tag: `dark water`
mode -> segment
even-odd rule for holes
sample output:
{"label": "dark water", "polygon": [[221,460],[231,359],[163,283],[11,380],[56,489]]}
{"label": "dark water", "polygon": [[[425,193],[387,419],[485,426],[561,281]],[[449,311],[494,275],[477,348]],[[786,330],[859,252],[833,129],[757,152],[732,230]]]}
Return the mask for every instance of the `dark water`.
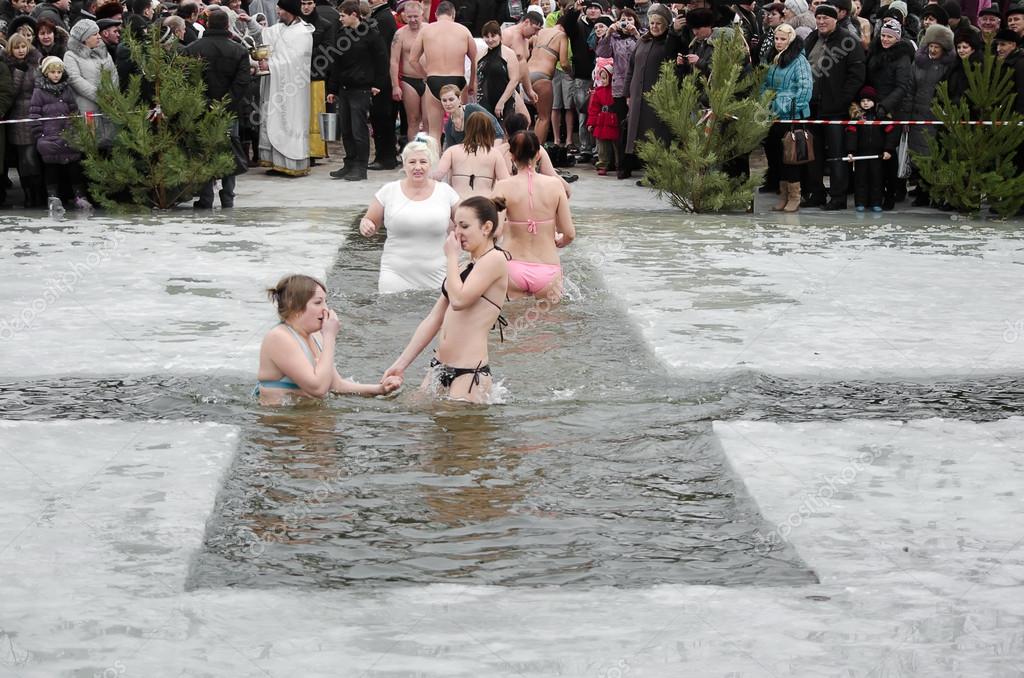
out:
{"label": "dark water", "polygon": [[[326,403],[276,409],[259,408],[248,396],[252,385],[214,377],[71,379],[0,383],[0,413],[11,419],[179,419],[232,423],[243,428],[242,444],[214,509],[203,550],[193,565],[189,586],[332,587],[391,582],[642,587],[660,583],[794,585],[817,581],[806,565],[783,543],[767,553],[755,533],[771,531],[728,467],[709,429],[712,419],[748,418],[781,421],[944,417],[988,421],[1019,413],[1024,402],[1024,379],[1012,378],[947,383],[801,382],[749,374],[710,384],[670,377],[651,355],[620,307],[585,261],[570,259],[566,267],[573,284],[573,300],[554,309],[537,309],[527,300],[505,308],[513,329],[505,344],[492,343],[491,362],[500,385],[501,403],[485,407],[428,401],[414,392],[428,355],[408,371],[406,390],[395,399],[332,398]],[[331,302],[344,321],[337,357],[343,375],[374,382],[403,346],[435,297],[430,293],[378,297],[375,292],[380,243],[355,239],[344,249],[330,278]]]}

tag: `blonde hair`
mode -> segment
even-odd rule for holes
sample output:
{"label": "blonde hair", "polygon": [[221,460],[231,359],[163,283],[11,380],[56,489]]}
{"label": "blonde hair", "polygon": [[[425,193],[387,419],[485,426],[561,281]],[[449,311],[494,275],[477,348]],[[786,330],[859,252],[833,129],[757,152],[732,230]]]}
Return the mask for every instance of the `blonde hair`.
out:
{"label": "blonde hair", "polygon": [[437,164],[439,158],[438,145],[437,141],[432,137],[427,134],[421,132],[416,135],[413,140],[406,144],[401,153],[401,158],[404,164],[414,153],[426,153],[431,167]]}
{"label": "blonde hair", "polygon": [[30,50],[32,46],[32,41],[21,33],[17,32],[8,38],[7,50],[9,54],[13,54],[13,50],[18,47],[23,46],[28,47]]}
{"label": "blonde hair", "polygon": [[457,97],[461,97],[461,89],[457,85],[453,84],[448,84],[441,87],[439,94],[443,96],[447,93],[454,92]]}
{"label": "blonde hair", "polygon": [[[786,23],[781,23],[775,27],[774,35],[776,36],[780,34],[780,32],[789,36],[789,41],[787,44],[787,49],[796,37],[796,32],[793,27]],[[773,63],[778,64],[782,55],[785,50],[778,52],[774,58]]]}

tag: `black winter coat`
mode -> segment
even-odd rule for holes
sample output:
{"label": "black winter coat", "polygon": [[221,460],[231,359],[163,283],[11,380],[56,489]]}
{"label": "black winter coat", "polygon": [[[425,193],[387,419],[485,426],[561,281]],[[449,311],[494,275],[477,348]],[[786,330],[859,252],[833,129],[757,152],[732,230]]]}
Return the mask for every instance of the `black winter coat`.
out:
{"label": "black winter coat", "polygon": [[[882,155],[886,150],[895,158],[902,133],[901,127],[893,124],[887,125],[848,125],[845,130],[845,145],[847,153],[857,156],[870,155]],[[879,120],[877,114],[873,110],[864,112],[862,119],[867,120]]]}
{"label": "black winter coat", "polygon": [[1014,111],[1024,115],[1024,51],[1017,49],[1012,52],[1003,62],[1003,66],[1011,71],[1012,82],[1014,86],[1014,92],[1016,95],[1014,102]]}
{"label": "black winter coat", "polygon": [[362,22],[357,29],[341,27],[337,34],[337,48],[347,47],[342,58],[335,59],[331,65],[327,88],[328,94],[337,94],[343,89],[368,89],[375,87],[387,77],[389,66],[384,45],[380,34]]}
{"label": "black winter coat", "polygon": [[[847,32],[837,29],[824,38],[825,53],[832,67],[820,69],[820,73],[815,74],[813,91],[810,105],[812,117],[827,119],[844,119],[848,112],[849,107],[854,101],[865,80],[865,57],[863,49],[859,41],[853,39]],[[811,56],[815,47],[822,38],[818,31],[810,33],[805,42],[805,52],[814,70],[815,64]]]}
{"label": "black winter coat", "polygon": [[246,95],[251,79],[249,55],[246,49],[232,39],[229,30],[206,29],[202,38],[187,46],[184,51],[186,55],[199,58],[203,61],[203,78],[206,88],[207,100],[219,100],[228,94],[229,100],[228,109],[241,118],[243,110],[243,100]]}
{"label": "black winter coat", "polygon": [[[66,73],[58,83],[54,83],[40,74],[37,78],[30,105],[30,118],[43,118],[76,115],[78,111],[74,93],[68,84]],[[31,123],[31,129],[38,152],[45,164],[66,164],[79,160],[82,154],[74,150],[61,135],[70,124],[70,120],[39,120]]]}
{"label": "black winter coat", "polygon": [[[957,103],[965,97],[969,86],[966,73],[966,65],[963,60],[958,57],[945,78],[947,85],[947,89],[951,102]],[[968,62],[974,65],[979,65],[983,59],[983,54],[976,52],[969,57]],[[975,119],[976,110],[971,109],[971,118]]]}
{"label": "black winter coat", "polygon": [[898,42],[888,49],[883,49],[879,41],[874,41],[871,46],[866,68],[866,83],[874,87],[878,93],[877,115],[890,115],[898,119],[908,112],[908,94],[912,85],[913,71],[914,49],[911,44],[905,41]]}
{"label": "black winter coat", "polygon": [[332,56],[325,46],[333,44],[336,36],[337,24],[333,25],[323,18],[315,10],[311,15],[303,15],[302,19],[314,27],[310,77],[311,81],[326,81],[331,61],[338,56]]}

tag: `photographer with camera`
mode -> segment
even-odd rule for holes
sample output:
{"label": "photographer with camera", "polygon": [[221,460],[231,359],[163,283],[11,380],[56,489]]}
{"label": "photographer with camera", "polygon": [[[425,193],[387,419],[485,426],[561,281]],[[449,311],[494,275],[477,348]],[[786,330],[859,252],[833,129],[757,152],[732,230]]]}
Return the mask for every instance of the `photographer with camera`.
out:
{"label": "photographer with camera", "polygon": [[611,88],[613,99],[612,109],[619,123],[621,129],[618,137],[614,142],[615,166],[618,178],[623,179],[628,177],[625,161],[625,151],[624,144],[628,114],[627,98],[628,94],[628,75],[629,65],[641,34],[638,25],[638,16],[632,9],[624,8],[619,13],[618,19],[597,43],[595,53],[598,58],[612,58],[613,62],[612,71]]}

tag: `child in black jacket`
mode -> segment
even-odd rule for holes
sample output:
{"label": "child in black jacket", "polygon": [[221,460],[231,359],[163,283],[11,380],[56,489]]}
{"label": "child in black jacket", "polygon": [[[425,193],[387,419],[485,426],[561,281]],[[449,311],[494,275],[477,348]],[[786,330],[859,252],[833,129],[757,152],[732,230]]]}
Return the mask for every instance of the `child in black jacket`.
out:
{"label": "child in black jacket", "polygon": [[[863,212],[868,207],[875,212],[881,212],[883,201],[883,161],[895,156],[901,135],[898,126],[891,124],[879,125],[848,125],[846,129],[846,148],[850,161],[855,156],[875,156],[854,161],[854,200],[857,212]],[[864,86],[859,94],[859,102],[852,105],[850,111],[850,119],[871,121],[882,120],[876,114],[877,92],[872,86]]]}

